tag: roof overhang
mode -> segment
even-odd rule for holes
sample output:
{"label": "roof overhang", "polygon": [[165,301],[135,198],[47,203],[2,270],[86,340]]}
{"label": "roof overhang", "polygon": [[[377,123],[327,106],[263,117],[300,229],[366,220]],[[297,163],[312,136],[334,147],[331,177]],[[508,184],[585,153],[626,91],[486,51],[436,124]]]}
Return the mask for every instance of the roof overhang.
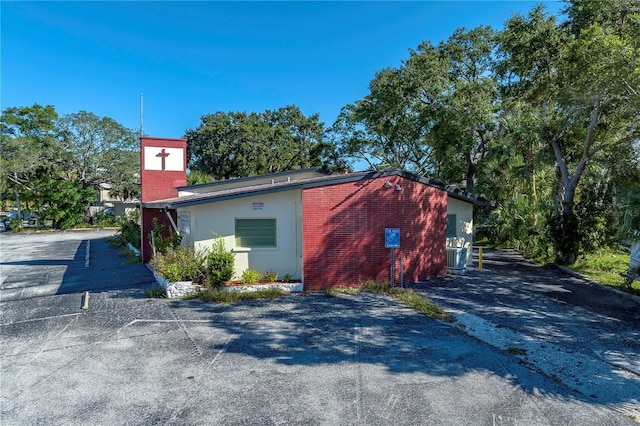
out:
{"label": "roof overhang", "polygon": [[[323,176],[290,181],[276,182],[250,186],[251,178],[246,178],[249,185],[225,190],[215,191],[143,203],[141,207],[150,208],[162,208],[175,209],[253,196],[279,192],[305,189],[351,182],[396,176],[400,176],[420,183],[446,191],[449,196],[476,206],[490,206],[494,204],[490,201],[458,189],[451,188],[443,183],[428,179],[407,171],[396,169],[389,169],[380,171],[370,171],[342,174],[330,174]],[[180,189],[193,188],[191,187],[181,187]]]}

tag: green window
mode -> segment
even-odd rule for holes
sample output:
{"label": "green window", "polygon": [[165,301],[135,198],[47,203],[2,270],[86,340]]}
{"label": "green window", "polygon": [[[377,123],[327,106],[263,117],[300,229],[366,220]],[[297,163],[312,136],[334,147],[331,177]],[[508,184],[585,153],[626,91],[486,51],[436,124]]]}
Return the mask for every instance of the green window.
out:
{"label": "green window", "polygon": [[258,248],[263,247],[276,247],[276,219],[235,219],[235,247],[254,247]]}
{"label": "green window", "polygon": [[447,238],[456,237],[457,235],[457,231],[456,227],[457,223],[457,215],[453,214],[449,214],[451,215],[447,215],[446,232],[446,236]]}

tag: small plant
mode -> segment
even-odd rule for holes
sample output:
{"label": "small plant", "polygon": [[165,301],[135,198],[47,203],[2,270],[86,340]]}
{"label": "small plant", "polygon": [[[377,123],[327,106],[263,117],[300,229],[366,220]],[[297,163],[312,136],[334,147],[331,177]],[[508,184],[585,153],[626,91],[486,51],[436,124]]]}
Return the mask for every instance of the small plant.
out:
{"label": "small plant", "polygon": [[289,283],[292,279],[292,275],[288,273],[287,272],[284,276],[283,274],[282,281],[285,283]]}
{"label": "small plant", "polygon": [[278,279],[278,274],[273,271],[269,271],[264,273],[264,280],[267,282],[276,282]]}
{"label": "small plant", "polygon": [[118,225],[118,221],[116,217],[106,211],[102,211],[94,214],[92,218],[91,217],[91,222],[94,226],[99,227],[114,227]]}
{"label": "small plant", "polygon": [[225,248],[224,242],[223,238],[219,237],[214,242],[212,251],[209,252],[206,257],[206,269],[208,281],[210,286],[217,287],[221,286],[232,277],[234,270],[235,258],[235,254]]}
{"label": "small plant", "polygon": [[251,285],[255,284],[262,278],[262,274],[261,274],[255,270],[251,269],[245,269],[242,274],[241,280],[243,284],[247,285]]}

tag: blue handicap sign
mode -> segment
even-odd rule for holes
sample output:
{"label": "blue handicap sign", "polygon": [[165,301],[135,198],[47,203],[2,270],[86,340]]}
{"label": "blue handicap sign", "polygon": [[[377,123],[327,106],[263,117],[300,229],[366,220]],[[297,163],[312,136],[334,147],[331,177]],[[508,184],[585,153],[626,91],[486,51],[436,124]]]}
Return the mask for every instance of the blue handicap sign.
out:
{"label": "blue handicap sign", "polygon": [[399,228],[385,228],[385,248],[400,248],[400,232]]}

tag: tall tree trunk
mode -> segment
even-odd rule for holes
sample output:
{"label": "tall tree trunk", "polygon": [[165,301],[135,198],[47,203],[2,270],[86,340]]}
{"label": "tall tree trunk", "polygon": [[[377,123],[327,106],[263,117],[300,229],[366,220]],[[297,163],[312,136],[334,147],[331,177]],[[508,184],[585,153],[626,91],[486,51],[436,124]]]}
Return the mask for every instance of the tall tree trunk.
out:
{"label": "tall tree trunk", "polygon": [[475,167],[473,160],[471,157],[471,153],[467,151],[466,156],[467,163],[466,182],[466,191],[469,193],[473,193],[474,189]]}
{"label": "tall tree trunk", "polygon": [[537,176],[535,168],[532,168],[531,178],[532,184],[532,194],[530,203],[530,207],[533,212],[533,220],[532,225],[535,229],[538,223],[538,212],[536,207],[538,202],[537,198],[536,177]]}
{"label": "tall tree trunk", "polygon": [[17,211],[18,227],[22,229],[22,209],[21,204],[20,195],[18,190],[15,190],[17,207]]}
{"label": "tall tree trunk", "polygon": [[583,146],[583,151],[572,175],[570,175],[567,161],[563,155],[559,137],[554,138],[550,143],[556,159],[556,180],[557,184],[556,197],[554,205],[554,214],[550,221],[550,227],[554,245],[556,262],[560,264],[571,265],[577,261],[581,239],[579,221],[574,211],[574,200],[577,187],[589,161],[595,153],[602,149],[601,145],[593,146],[596,129],[600,121],[602,111],[600,101],[597,100],[594,105]]}

